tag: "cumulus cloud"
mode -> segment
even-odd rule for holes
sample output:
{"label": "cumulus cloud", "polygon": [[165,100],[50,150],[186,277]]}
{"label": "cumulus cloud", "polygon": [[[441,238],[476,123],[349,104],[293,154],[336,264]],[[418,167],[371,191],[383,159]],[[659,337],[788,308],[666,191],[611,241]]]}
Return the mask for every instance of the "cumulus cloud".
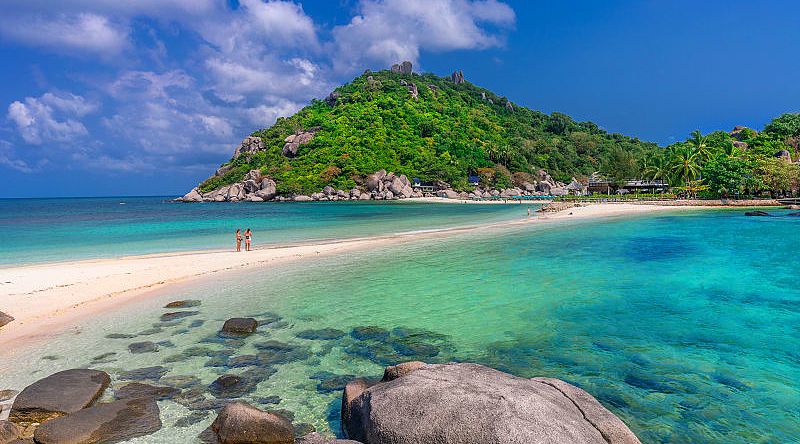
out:
{"label": "cumulus cloud", "polygon": [[503,39],[494,30],[498,28],[507,29],[513,27],[516,19],[514,11],[507,5],[494,0],[473,1],[465,0],[387,0],[383,1],[363,0],[360,4],[360,12],[347,24],[333,29],[335,52],[346,56],[332,60],[337,71],[353,71],[368,61],[377,61],[388,63],[403,60],[417,61],[421,50],[442,51],[469,49],[482,49],[503,45]]}
{"label": "cumulus cloud", "polygon": [[3,15],[0,19],[0,33],[8,38],[33,45],[55,48],[59,50],[80,51],[109,54],[121,51],[128,43],[127,36],[129,31],[125,25],[114,23],[106,17],[90,13],[80,13],[76,14],[60,14],[52,17]]}
{"label": "cumulus cloud", "polygon": [[98,105],[88,101],[83,97],[69,93],[56,93],[48,92],[38,98],[27,97],[22,101],[13,101],[8,108],[7,117],[14,123],[21,137],[28,143],[37,145],[52,141],[66,142],[88,134],[86,127],[77,119],[97,109]]}
{"label": "cumulus cloud", "polygon": [[[77,95],[55,91],[14,101],[7,109],[8,133],[16,132],[20,140],[0,154],[0,165],[23,171],[50,155],[56,147],[79,167],[123,171],[174,170],[206,172],[228,158],[239,140],[256,129],[271,125],[278,117],[291,115],[314,98],[322,98],[337,85],[374,63],[383,66],[405,59],[417,62],[421,52],[493,48],[504,44],[504,34],[514,26],[516,18],[513,9],[498,0],[360,0],[356,15],[342,26],[322,28],[304,10],[300,1],[262,0],[239,0],[237,8],[218,0],[141,0],[128,2],[112,0],[9,1],[0,20],[0,36],[10,41],[71,54],[102,55],[92,59],[92,67],[103,66],[103,75],[76,72],[88,96],[103,99],[103,116],[94,116],[100,105]],[[38,150],[23,150],[26,145],[39,145]],[[29,157],[40,152],[41,159]]]}

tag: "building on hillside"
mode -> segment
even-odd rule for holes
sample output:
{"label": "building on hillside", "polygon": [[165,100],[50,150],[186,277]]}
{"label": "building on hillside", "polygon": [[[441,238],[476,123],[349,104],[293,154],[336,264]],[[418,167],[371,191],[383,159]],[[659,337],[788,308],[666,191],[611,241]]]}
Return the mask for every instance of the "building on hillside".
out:
{"label": "building on hillside", "polygon": [[654,194],[664,192],[669,189],[669,185],[666,181],[658,180],[628,179],[618,183],[612,181],[596,172],[588,178],[587,189],[588,193],[593,194],[637,194],[641,193],[650,194]]}

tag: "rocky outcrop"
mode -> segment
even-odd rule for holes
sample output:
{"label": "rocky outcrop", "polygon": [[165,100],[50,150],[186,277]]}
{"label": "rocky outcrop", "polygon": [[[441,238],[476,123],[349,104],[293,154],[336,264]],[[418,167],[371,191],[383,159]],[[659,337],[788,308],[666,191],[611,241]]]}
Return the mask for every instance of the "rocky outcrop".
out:
{"label": "rocky outcrop", "polygon": [[463,84],[465,81],[464,74],[463,76],[463,71],[459,70],[457,70],[452,73],[450,77],[452,82],[456,84]]}
{"label": "rocky outcrop", "polygon": [[289,420],[280,415],[259,410],[244,402],[236,401],[228,404],[224,407],[211,425],[211,429],[220,444],[291,444],[295,442],[293,427]]}
{"label": "rocky outcrop", "polygon": [[108,374],[101,371],[86,369],[72,369],[59,372],[39,380],[24,389],[15,399],[9,418],[14,423],[40,423],[53,418],[73,413],[90,406],[100,397],[110,383],[110,378]]}
{"label": "rocky outcrop", "polygon": [[416,85],[412,82],[407,82],[401,79],[400,84],[405,87],[409,90],[410,96],[415,100],[419,99],[418,98],[418,90]]}
{"label": "rocky outcrop", "polygon": [[505,106],[506,110],[511,112],[515,111],[514,110],[513,106],[510,101],[506,101]]}
{"label": "rocky outcrop", "polygon": [[1,328],[6,325],[15,320],[15,318],[5,313],[1,312],[0,313],[0,328]]}
{"label": "rocky outcrop", "polygon": [[391,67],[391,72],[409,75],[413,73],[412,63],[408,61],[404,61],[399,64],[393,64]]}
{"label": "rocky outcrop", "polygon": [[150,434],[159,430],[162,425],[158,406],[154,398],[137,398],[96,405],[65,416],[48,421],[38,427],[34,434],[35,442],[39,444],[81,444],[118,442]]}
{"label": "rocky outcrop", "polygon": [[299,131],[294,134],[287,136],[284,140],[285,144],[282,151],[283,155],[291,158],[296,156],[300,146],[306,144],[312,140],[320,128],[313,128],[303,131]]}
{"label": "rocky outcrop", "polygon": [[780,150],[774,154],[774,157],[782,160],[786,162],[791,163],[792,161],[790,152],[786,150]]}
{"label": "rocky outcrop", "polygon": [[338,100],[341,95],[340,93],[333,91],[335,92],[332,92],[327,96],[325,100],[326,104],[327,104],[332,107],[336,104]]}
{"label": "rocky outcrop", "polygon": [[349,437],[367,444],[391,443],[402,444],[433,442],[444,444],[494,442],[527,444],[535,442],[561,444],[639,444],[639,440],[620,420],[584,391],[559,380],[547,378],[523,379],[476,364],[453,363],[422,366],[393,380],[372,385],[346,388],[343,402],[349,409],[342,411],[343,429]]}
{"label": "rocky outcrop", "polygon": [[[244,139],[236,149],[233,156],[234,160],[243,155],[248,157],[257,152],[265,149],[265,145],[261,137],[255,136],[249,136]],[[224,174],[224,171],[223,174],[214,174],[220,176]],[[216,172],[219,173],[219,170]]]}
{"label": "rocky outcrop", "polygon": [[197,187],[194,187],[190,192],[183,196],[183,197],[179,199],[184,202],[202,202],[203,198],[199,191]]}

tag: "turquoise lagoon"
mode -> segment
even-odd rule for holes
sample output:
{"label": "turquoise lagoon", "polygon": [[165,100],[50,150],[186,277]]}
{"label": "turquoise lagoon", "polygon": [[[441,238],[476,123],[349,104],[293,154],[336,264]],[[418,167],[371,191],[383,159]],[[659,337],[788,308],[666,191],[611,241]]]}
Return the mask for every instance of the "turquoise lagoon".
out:
{"label": "turquoise lagoon", "polygon": [[[87,321],[35,348],[19,348],[0,367],[0,386],[19,388],[58,369],[88,365],[108,371],[119,386],[133,369],[156,366],[142,376],[174,384],[178,375],[193,376],[194,389],[206,400],[160,401],[164,430],[134,442],[190,442],[213,420],[214,397],[204,391],[222,373],[243,374],[253,385],[237,396],[261,407],[292,412],[296,424],[304,423],[326,433],[337,433],[341,384],[353,375],[378,377],[386,363],[414,359],[430,362],[475,361],[524,377],[555,376],[585,388],[625,421],[645,443],[797,443],[800,436],[800,292],[799,285],[800,217],[747,218],[742,211],[664,212],[650,216],[483,229],[479,232],[409,242],[377,250],[234,273],[172,288]],[[216,333],[227,317],[252,316],[265,321],[258,333],[242,341],[217,338]],[[163,304],[174,299],[199,299],[202,305],[184,310],[199,312],[176,322],[159,322]],[[139,341],[161,342],[157,353],[130,354],[127,345]],[[137,335],[131,338],[108,339],[113,333]],[[454,211],[448,205],[430,211]],[[323,211],[312,205],[308,212]]]}

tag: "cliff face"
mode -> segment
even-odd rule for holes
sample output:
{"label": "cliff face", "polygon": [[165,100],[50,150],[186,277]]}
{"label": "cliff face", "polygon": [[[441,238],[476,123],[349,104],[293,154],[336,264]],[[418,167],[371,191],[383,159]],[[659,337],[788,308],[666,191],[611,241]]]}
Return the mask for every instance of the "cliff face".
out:
{"label": "cliff face", "polygon": [[[281,118],[271,127],[254,132],[235,149],[233,157],[183,199],[189,201],[227,201],[285,199],[322,193],[327,186],[340,198],[346,189],[349,198],[362,198],[364,192],[374,198],[388,198],[385,193],[367,188],[368,177],[384,170],[392,172],[398,178],[405,177],[413,195],[412,177],[423,183],[446,183],[448,187],[438,186],[424,191],[489,192],[517,188],[524,192],[544,192],[537,182],[546,182],[556,190],[564,185],[552,179],[539,181],[539,170],[543,169],[565,183],[572,175],[590,175],[616,149],[625,150],[635,157],[647,157],[657,146],[615,134],[608,134],[590,122],[579,123],[562,114],[546,115],[512,103],[507,99],[470,83],[460,70],[445,78],[429,74],[415,74],[410,63],[404,62],[384,71],[366,72],[349,83],[338,88],[323,100],[313,102],[291,117]],[[480,176],[479,191],[467,181],[469,176]]]}

